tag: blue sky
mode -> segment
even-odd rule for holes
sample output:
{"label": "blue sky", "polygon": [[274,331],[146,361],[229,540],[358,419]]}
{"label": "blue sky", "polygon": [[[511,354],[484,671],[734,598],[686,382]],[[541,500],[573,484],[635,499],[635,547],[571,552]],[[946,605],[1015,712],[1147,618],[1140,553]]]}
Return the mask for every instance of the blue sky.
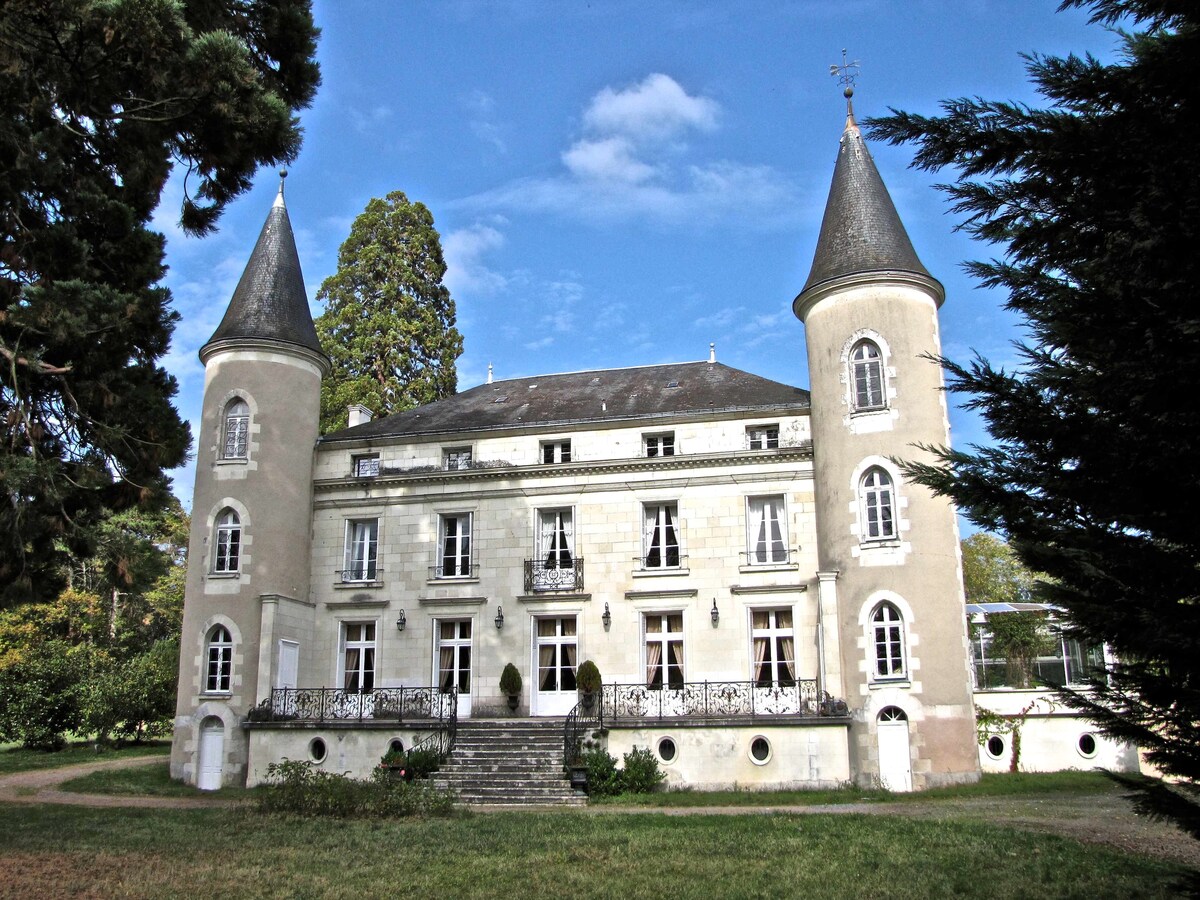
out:
{"label": "blue sky", "polygon": [[[971,95],[1037,103],[1019,53],[1089,52],[1110,59],[1118,41],[1077,12],[1056,13],[1057,0],[799,0],[791,2],[527,2],[315,0],[323,83],[313,106],[302,114],[305,144],[287,179],[286,195],[314,316],[319,285],[336,269],[337,249],[369,199],[399,189],[430,207],[442,238],[465,349],[457,364],[460,390],[485,382],[490,362],[498,379],[543,373],[705,359],[714,341],[719,361],[778,381],[808,387],[803,331],[790,303],[807,278],[845,114],[840,85],[828,74],[844,47],[861,66],[854,103],[859,120],[894,108],[933,114],[942,99]],[[220,320],[278,188],[278,175],[264,169],[251,190],[228,209],[215,235],[187,238],[177,230],[181,182],[170,183],[155,223],[168,237],[166,284],[182,317],[166,365],[181,383],[177,404],[196,432],[204,375],[196,354]],[[1000,309],[1002,295],[977,289],[961,270],[962,261],[992,255],[959,232],[935,183],[952,179],[909,170],[913,150],[872,143],[872,152],[921,259],[948,290],[941,317],[943,349],[953,359],[967,359],[973,350],[1001,363],[1012,360],[1017,323]],[[987,442],[977,418],[955,408],[951,417],[955,445]],[[176,490],[189,505],[194,471],[190,465],[174,473]]]}

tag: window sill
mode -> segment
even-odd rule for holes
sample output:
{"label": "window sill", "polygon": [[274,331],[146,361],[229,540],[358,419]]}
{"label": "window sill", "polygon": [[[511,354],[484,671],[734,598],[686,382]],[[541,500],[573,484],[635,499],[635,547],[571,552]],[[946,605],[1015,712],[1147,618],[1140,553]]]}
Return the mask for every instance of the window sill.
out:
{"label": "window sill", "polygon": [[675,568],[639,569],[632,571],[632,577],[637,578],[647,578],[673,576],[685,576],[690,574],[689,568],[683,567],[677,567]]}
{"label": "window sill", "polygon": [[201,700],[211,700],[220,699],[229,700],[233,696],[231,691],[204,691],[198,695]]}
{"label": "window sill", "polygon": [[249,461],[249,457],[242,457],[238,458],[220,458],[215,461],[217,466],[224,466],[247,465]]}
{"label": "window sill", "polygon": [[333,589],[336,590],[377,589],[383,587],[383,582],[380,580],[363,580],[361,581],[338,581],[333,584]]}
{"label": "window sill", "polygon": [[230,580],[240,578],[241,573],[240,572],[210,572],[206,577],[211,580]]}
{"label": "window sill", "polygon": [[907,676],[886,679],[882,678],[872,680],[868,685],[869,690],[874,690],[891,687],[911,688],[911,679]]}
{"label": "window sill", "polygon": [[901,538],[887,538],[885,539],[875,539],[860,541],[860,546],[863,550],[878,549],[890,549],[899,548],[902,544]]}
{"label": "window sill", "polygon": [[476,584],[480,582],[479,576],[443,576],[432,578],[427,580],[427,585],[452,584]]}
{"label": "window sill", "polygon": [[747,565],[743,564],[739,566],[739,573],[769,572],[786,571],[797,571],[799,567],[797,563],[781,562],[779,563],[768,563]]}
{"label": "window sill", "polygon": [[852,409],[850,414],[852,417],[877,415],[889,412],[890,406],[886,405],[863,407]]}

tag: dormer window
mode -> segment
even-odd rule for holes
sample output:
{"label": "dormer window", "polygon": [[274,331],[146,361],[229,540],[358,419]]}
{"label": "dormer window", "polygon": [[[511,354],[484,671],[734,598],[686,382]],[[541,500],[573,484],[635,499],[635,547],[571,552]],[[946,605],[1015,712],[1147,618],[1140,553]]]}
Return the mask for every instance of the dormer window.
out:
{"label": "dormer window", "polygon": [[779,445],[779,430],[778,425],[767,425],[753,426],[747,429],[747,441],[749,450],[757,450],[776,449]]}
{"label": "dormer window", "polygon": [[374,477],[379,475],[380,469],[380,458],[378,454],[364,454],[352,456],[352,472],[354,477]]}
{"label": "dormer window", "polygon": [[446,448],[443,453],[443,462],[445,470],[465,470],[470,468],[472,460],[472,451],[470,447]]}
{"label": "dormer window", "polygon": [[650,457],[671,456],[675,455],[675,437],[673,432],[645,435],[643,439],[645,456]]}
{"label": "dormer window", "polygon": [[571,440],[560,440],[562,441],[542,442],[541,447],[541,460],[543,464],[563,463],[572,461]]}

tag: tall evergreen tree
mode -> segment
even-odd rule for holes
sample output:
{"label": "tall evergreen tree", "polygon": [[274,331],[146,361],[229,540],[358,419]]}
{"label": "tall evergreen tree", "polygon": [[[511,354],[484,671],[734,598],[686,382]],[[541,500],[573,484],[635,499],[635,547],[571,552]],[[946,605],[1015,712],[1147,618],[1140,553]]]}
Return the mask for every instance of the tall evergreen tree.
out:
{"label": "tall evergreen tree", "polygon": [[968,232],[1003,248],[1000,258],[966,266],[985,285],[1007,291],[1007,306],[1022,316],[1029,335],[1015,371],[998,370],[982,358],[949,366],[951,389],[968,395],[966,406],[981,413],[996,444],[941,454],[941,466],[909,466],[916,479],[953,498],[974,523],[1004,533],[1027,567],[1052,576],[1042,595],[1062,609],[1083,641],[1108,643],[1119,657],[1106,680],[1064,698],[1112,735],[1138,743],[1163,771],[1193,781],[1200,777],[1200,527],[1200,402],[1200,164],[1200,8],[1183,0],[1067,0],[1061,6],[1088,8],[1094,25],[1127,25],[1121,57],[1110,65],[1089,57],[1028,57],[1028,72],[1047,104],[1042,108],[976,99],[946,101],[938,118],[898,112],[870,124],[876,136],[917,145],[916,166],[927,170],[956,169],[958,182],[945,187]]}
{"label": "tall evergreen tree", "polygon": [[462,352],[462,336],[455,327],[456,305],[442,280],[447,270],[431,212],[420,202],[410,202],[404,193],[396,190],[382,199],[373,198],[353,223],[350,234],[340,248],[337,272],[324,281],[317,297],[328,305],[315,323],[323,347],[332,360],[332,371],[322,382],[321,425],[323,433],[347,425],[347,406],[358,403],[383,416],[454,395],[457,386],[456,359]]}
{"label": "tall evergreen tree", "polygon": [[0,604],[52,597],[61,589],[62,552],[87,557],[94,526],[107,512],[162,501],[168,484],[162,472],[183,462],[191,437],[171,402],[177,384],[160,365],[177,318],[162,287],[164,238],[147,227],[173,164],[188,171],[181,223],[193,235],[211,230],[226,203],[247,188],[258,166],[289,160],[297,154],[302,134],[292,113],[310,104],[319,81],[309,0],[6,0],[0,7],[0,353]]}

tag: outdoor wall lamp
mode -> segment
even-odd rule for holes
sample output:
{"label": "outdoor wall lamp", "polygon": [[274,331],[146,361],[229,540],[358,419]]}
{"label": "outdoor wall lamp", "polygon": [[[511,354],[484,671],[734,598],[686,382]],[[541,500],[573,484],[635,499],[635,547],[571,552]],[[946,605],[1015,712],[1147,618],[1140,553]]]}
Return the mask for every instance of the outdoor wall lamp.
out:
{"label": "outdoor wall lamp", "polygon": [[719,622],[720,614],[714,596],[713,603],[710,614],[713,627],[717,627]]}
{"label": "outdoor wall lamp", "polygon": [[502,629],[504,624],[504,616],[502,608],[502,605],[498,605],[497,609],[497,613],[494,620],[498,630]]}
{"label": "outdoor wall lamp", "polygon": [[612,617],[607,600],[605,603],[604,611],[601,617],[603,626],[606,632],[611,628]]}
{"label": "outdoor wall lamp", "polygon": [[399,611],[398,616],[396,621],[396,625],[398,632],[404,632],[406,625],[406,616],[405,611],[402,607]]}

